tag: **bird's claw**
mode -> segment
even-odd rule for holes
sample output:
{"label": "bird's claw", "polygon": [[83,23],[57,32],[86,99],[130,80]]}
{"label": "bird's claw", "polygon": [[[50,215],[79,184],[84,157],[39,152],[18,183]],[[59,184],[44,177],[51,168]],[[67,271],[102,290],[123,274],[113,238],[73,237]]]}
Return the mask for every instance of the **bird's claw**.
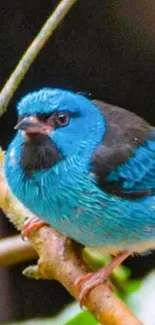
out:
{"label": "bird's claw", "polygon": [[[103,268],[101,273],[101,270],[98,271],[93,273],[93,272],[87,274],[76,281],[75,284],[76,290],[78,294],[78,299],[81,307],[83,306],[86,298],[90,291],[99,285],[105,283],[103,282],[107,280],[106,268],[105,271],[106,272],[102,272],[105,270]],[[108,285],[111,290],[113,289],[112,285]]]}
{"label": "bird's claw", "polygon": [[[75,286],[77,293],[78,299],[80,303],[81,306],[83,306],[86,298],[88,294],[89,294],[91,290],[99,285],[104,283],[106,281],[113,270],[113,269],[123,262],[130,254],[129,252],[124,250],[125,251],[120,252],[118,255],[113,258],[111,262],[97,271],[93,273],[89,273],[79,279],[75,282]],[[111,290],[112,288],[108,283],[108,285]]]}
{"label": "bird's claw", "polygon": [[25,221],[23,229],[21,235],[23,239],[28,238],[31,234],[32,233],[40,228],[45,225],[47,224],[42,220],[40,219],[36,216],[35,216],[33,217],[32,217]]}

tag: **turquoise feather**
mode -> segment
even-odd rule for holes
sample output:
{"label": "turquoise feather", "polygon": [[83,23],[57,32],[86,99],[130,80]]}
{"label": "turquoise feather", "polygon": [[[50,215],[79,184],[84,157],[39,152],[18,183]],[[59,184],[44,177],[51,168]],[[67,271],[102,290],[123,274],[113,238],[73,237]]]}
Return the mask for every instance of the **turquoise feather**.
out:
{"label": "turquoise feather", "polygon": [[[26,116],[41,113],[51,114],[54,112],[68,111],[73,113],[78,112],[80,116],[70,122],[65,128],[58,128],[50,135],[51,139],[63,156],[64,159],[48,170],[36,171],[28,178],[20,163],[20,159],[24,144],[25,139],[22,132],[18,131],[15,137],[11,143],[6,153],[5,170],[6,177],[10,188],[13,193],[28,209],[54,227],[54,228],[84,245],[98,247],[114,246],[125,249],[135,245],[140,242],[144,243],[155,239],[155,195],[146,195],[138,199],[132,200],[108,193],[99,187],[92,166],[92,161],[93,154],[98,146],[104,143],[104,138],[108,126],[106,118],[95,104],[83,96],[64,90],[55,89],[53,90],[48,88],[28,95],[18,104],[18,112],[20,116]],[[150,138],[147,139],[135,149],[133,155],[125,162],[121,164],[109,172],[105,179],[110,182],[117,182],[121,179],[123,179],[122,189],[126,191],[135,191],[147,189],[154,189],[155,175],[155,140]]]}

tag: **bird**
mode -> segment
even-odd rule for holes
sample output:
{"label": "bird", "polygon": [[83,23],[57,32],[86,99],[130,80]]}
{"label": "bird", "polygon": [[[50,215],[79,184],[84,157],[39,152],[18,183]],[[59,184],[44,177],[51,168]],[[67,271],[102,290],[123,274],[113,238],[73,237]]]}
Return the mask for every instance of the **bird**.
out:
{"label": "bird", "polygon": [[112,262],[95,272],[89,273],[76,282],[78,290],[81,303],[94,287],[106,280],[114,268],[127,258],[130,254],[148,251],[155,247],[155,128],[142,118],[132,112],[96,99],[92,100],[81,94],[69,90],[46,87],[27,94],[17,104],[18,120],[16,127],[17,133],[7,149],[4,167],[6,180],[11,192],[33,215],[32,220],[28,220],[25,226],[25,232],[28,236],[30,231],[34,231],[45,223],[50,225],[59,232],[72,239],[76,242],[113,256]]}

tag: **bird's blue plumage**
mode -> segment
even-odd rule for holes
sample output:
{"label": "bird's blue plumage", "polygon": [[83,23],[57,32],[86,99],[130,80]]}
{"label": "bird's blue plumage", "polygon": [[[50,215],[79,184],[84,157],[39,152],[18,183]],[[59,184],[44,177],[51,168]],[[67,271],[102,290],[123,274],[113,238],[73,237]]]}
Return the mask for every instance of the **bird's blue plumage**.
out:
{"label": "bird's blue plumage", "polygon": [[[118,246],[118,249],[124,249],[140,242],[146,242],[155,239],[155,196],[154,192],[155,170],[155,130],[146,122],[131,113],[103,103],[103,107],[99,107],[96,103],[80,95],[67,91],[59,89],[46,88],[39,91],[29,94],[22,99],[18,105],[18,114],[22,118],[34,116],[39,119],[44,117],[44,124],[51,123],[48,116],[52,116],[52,129],[43,139],[41,135],[25,135],[20,129],[7,150],[5,165],[5,172],[8,183],[15,196],[28,208],[35,214],[61,232],[81,243],[88,246]],[[59,160],[52,163],[52,151],[46,151],[47,136],[51,143],[60,154]],[[57,125],[57,117],[61,113],[70,115],[70,121],[63,126]],[[133,198],[123,196],[123,193],[135,193],[143,191],[141,196]],[[22,154],[28,161],[26,167],[21,161]],[[38,164],[33,162],[33,156],[37,155]],[[113,190],[118,186],[122,191]],[[110,184],[110,192],[108,189]]]}
{"label": "bird's blue plumage", "polygon": [[[145,143],[136,150],[132,157],[128,159],[128,161],[123,164],[119,166],[115,169],[108,175],[107,179],[112,181],[113,180],[118,181],[120,178],[124,180],[123,187],[126,190],[130,191],[130,190],[134,191],[143,190],[148,188],[150,189],[154,189],[155,187],[155,140],[148,140],[146,139]],[[154,133],[154,139],[155,137],[155,131]]]}

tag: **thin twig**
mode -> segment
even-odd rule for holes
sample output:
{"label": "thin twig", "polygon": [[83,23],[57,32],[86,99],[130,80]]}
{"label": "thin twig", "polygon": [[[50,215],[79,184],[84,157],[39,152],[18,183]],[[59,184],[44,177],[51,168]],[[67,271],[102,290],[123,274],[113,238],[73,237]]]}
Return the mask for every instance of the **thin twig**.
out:
{"label": "thin twig", "polygon": [[[37,252],[40,258],[37,265],[29,268],[23,273],[30,277],[46,279],[55,279],[62,283],[71,294],[78,300],[78,296],[75,285],[75,280],[79,279],[87,273],[87,268],[82,260],[76,254],[71,241],[61,234],[58,233],[53,229],[47,226],[45,226],[33,233],[31,237],[29,238],[30,242]],[[91,291],[84,303],[88,309],[98,320],[101,324],[108,325],[142,325],[142,323],[136,319],[125,305],[119,299],[115,297],[110,288],[105,284],[98,286]],[[10,219],[19,229],[23,229],[23,224],[28,215],[28,211],[24,210],[22,206],[13,198],[7,186],[4,175],[2,165],[3,165],[4,153],[0,150],[0,206]]]}
{"label": "thin twig", "polygon": [[21,263],[27,261],[29,261],[33,259],[38,257],[37,253],[36,252],[32,246],[29,241],[23,241],[21,237],[21,236],[18,235],[7,238],[1,239],[0,242],[0,267],[4,267],[17,264],[17,263]]}
{"label": "thin twig", "polygon": [[67,14],[71,8],[76,2],[78,0],[62,0],[55,10],[51,15],[44,25],[23,56],[19,62],[19,63],[4,86],[0,94],[0,118],[5,112],[8,104],[25,75],[38,54],[49,38],[60,23]]}

